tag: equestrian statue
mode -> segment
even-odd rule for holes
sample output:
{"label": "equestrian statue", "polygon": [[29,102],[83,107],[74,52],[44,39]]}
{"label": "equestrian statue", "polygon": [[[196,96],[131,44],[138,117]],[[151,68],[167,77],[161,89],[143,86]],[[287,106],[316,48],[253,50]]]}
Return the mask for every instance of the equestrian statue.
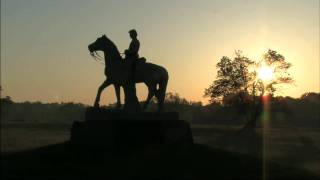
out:
{"label": "equestrian statue", "polygon": [[158,110],[162,112],[168,80],[168,73],[166,69],[158,65],[146,62],[144,58],[139,58],[138,52],[140,45],[140,43],[137,38],[137,32],[134,30],[130,30],[129,33],[132,40],[129,47],[125,52],[125,58],[122,58],[118,49],[114,43],[105,35],[103,35],[94,42],[88,46],[91,55],[96,58],[96,51],[101,51],[104,53],[105,71],[106,80],[102,83],[98,89],[94,104],[94,107],[99,107],[100,96],[103,90],[110,85],[113,84],[115,89],[117,100],[117,108],[121,108],[120,91],[120,87],[123,87],[125,95],[125,99],[124,110],[133,111],[140,111],[140,106],[136,94],[135,83],[145,83],[148,89],[148,95],[144,104],[143,105],[142,110],[146,109],[152,97],[155,96],[158,101]]}

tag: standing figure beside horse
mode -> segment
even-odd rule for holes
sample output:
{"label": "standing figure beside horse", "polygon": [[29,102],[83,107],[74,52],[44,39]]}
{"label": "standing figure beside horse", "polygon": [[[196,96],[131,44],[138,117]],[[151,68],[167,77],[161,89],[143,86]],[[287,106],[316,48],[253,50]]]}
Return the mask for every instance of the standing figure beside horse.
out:
{"label": "standing figure beside horse", "polygon": [[[101,94],[104,89],[113,83],[117,98],[117,106],[120,107],[121,106],[120,95],[120,86],[123,86],[126,96],[128,92],[132,93],[132,86],[128,86],[128,84],[133,83],[145,83],[148,88],[148,95],[146,100],[143,106],[143,110],[146,109],[152,97],[155,95],[158,101],[158,107],[160,112],[163,108],[163,105],[165,97],[167,84],[168,80],[168,73],[166,69],[162,67],[155,64],[149,63],[137,63],[138,54],[139,46],[137,42],[140,42],[136,39],[133,39],[126,53],[126,60],[123,60],[118,49],[114,43],[105,35],[101,37],[97,38],[97,40],[88,46],[90,52],[93,57],[95,51],[104,51],[105,71],[106,79],[101,85],[98,90],[94,105],[95,107],[99,107],[99,103]],[[126,101],[127,97],[125,97],[125,107],[126,105]],[[130,58],[133,56],[137,57],[133,59]],[[132,54],[132,52],[136,52],[136,55]],[[133,44],[132,49],[131,48],[131,44]],[[133,35],[134,38],[134,32]]]}

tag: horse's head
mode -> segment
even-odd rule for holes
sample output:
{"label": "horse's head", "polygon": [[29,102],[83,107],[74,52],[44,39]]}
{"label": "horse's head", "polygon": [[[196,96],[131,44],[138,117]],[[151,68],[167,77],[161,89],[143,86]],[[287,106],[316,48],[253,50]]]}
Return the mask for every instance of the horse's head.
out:
{"label": "horse's head", "polygon": [[117,60],[121,59],[120,53],[119,52],[116,46],[106,35],[102,35],[101,37],[97,38],[97,40],[89,45],[88,48],[90,52],[91,56],[92,55],[96,60],[97,58],[101,60],[103,58],[95,51],[104,51],[104,53],[107,53],[111,60]]}
{"label": "horse's head", "polygon": [[107,39],[106,35],[102,35],[101,37],[97,38],[97,40],[89,45],[88,48],[90,52],[90,53],[92,56],[94,52],[97,51],[102,51],[106,49],[106,45]]}

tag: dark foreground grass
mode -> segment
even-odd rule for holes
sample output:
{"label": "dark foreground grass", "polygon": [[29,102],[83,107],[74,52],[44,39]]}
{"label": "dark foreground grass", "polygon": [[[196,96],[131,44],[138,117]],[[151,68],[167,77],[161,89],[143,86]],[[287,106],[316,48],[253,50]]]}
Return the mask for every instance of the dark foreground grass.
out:
{"label": "dark foreground grass", "polygon": [[314,175],[306,171],[282,166],[274,163],[266,165],[269,168],[264,170],[263,160],[237,153],[214,149],[204,145],[196,144],[194,146],[181,148],[157,147],[129,150],[124,150],[113,152],[82,149],[72,147],[68,142],[58,144],[51,145],[35,149],[12,153],[2,154],[2,175],[1,179],[264,179],[265,176],[268,179],[317,179]]}

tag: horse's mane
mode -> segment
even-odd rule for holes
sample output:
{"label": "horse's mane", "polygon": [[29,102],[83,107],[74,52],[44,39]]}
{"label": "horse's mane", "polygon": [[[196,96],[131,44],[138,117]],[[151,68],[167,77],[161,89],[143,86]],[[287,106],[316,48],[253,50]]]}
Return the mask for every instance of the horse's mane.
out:
{"label": "horse's mane", "polygon": [[113,52],[114,58],[121,59],[122,59],[122,58],[119,51],[117,47],[114,43],[114,42],[110,40],[110,39],[106,37],[106,39],[105,37],[106,41]]}

